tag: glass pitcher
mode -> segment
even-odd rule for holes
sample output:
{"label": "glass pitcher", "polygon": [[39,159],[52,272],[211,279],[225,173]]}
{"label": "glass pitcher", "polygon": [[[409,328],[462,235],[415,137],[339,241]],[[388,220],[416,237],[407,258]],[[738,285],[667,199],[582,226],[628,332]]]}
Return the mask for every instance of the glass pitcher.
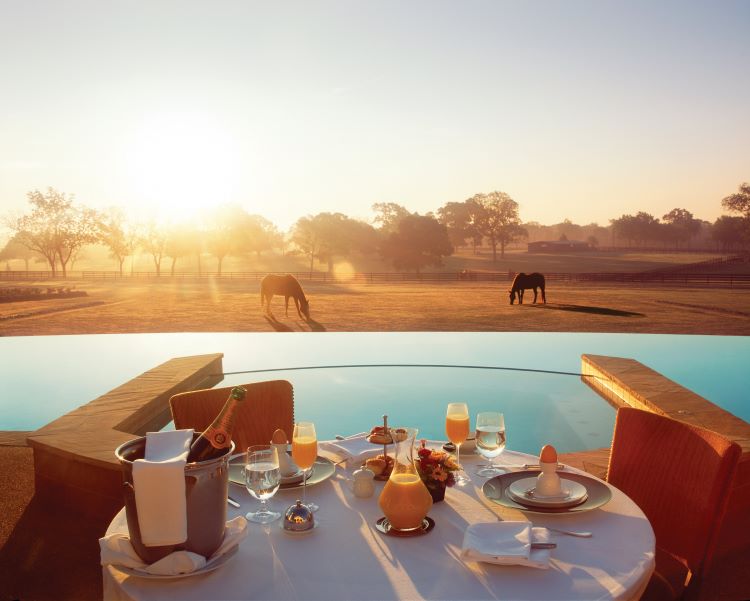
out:
{"label": "glass pitcher", "polygon": [[379,498],[379,505],[386,517],[392,528],[404,531],[415,530],[422,527],[423,521],[433,504],[432,498],[427,488],[421,479],[413,460],[414,446],[418,430],[411,428],[406,428],[407,437],[401,441],[395,441],[395,454],[393,470]]}

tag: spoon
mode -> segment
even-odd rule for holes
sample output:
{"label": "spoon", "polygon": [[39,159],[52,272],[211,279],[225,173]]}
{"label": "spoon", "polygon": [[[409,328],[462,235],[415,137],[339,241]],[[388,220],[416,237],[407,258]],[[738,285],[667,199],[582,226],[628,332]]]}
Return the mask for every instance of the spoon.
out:
{"label": "spoon", "polygon": [[591,538],[593,535],[593,533],[588,531],[571,531],[554,528],[544,526],[549,530],[556,533],[575,537],[584,538]]}
{"label": "spoon", "polygon": [[[591,538],[593,535],[593,533],[588,531],[573,531],[565,530],[554,528],[547,526],[542,526],[548,530],[556,533],[575,537],[584,538]],[[503,521],[502,517],[498,515],[498,520]],[[533,523],[531,527],[536,527]]]}

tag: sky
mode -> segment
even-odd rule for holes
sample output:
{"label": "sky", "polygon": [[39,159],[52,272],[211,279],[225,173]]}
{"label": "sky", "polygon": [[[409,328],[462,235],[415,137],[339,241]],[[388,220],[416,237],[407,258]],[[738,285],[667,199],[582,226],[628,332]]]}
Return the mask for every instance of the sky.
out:
{"label": "sky", "polygon": [[522,221],[600,223],[642,210],[659,217],[677,206],[711,222],[723,213],[719,202],[750,177],[750,2],[471,1],[449,2],[415,0],[262,2],[134,0],[128,2],[0,0],[0,181],[0,215],[28,212],[27,192],[51,186],[96,209],[119,205],[136,218],[151,214],[166,220],[186,220],[219,203],[236,203],[285,229],[302,216],[330,210],[371,221],[373,202],[395,202],[422,214],[481,192],[504,191],[519,204]]}

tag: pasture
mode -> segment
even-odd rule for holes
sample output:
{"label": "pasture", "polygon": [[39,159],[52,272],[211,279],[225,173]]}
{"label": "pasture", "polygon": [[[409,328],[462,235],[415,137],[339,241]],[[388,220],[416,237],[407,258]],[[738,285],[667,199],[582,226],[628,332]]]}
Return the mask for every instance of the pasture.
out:
{"label": "pasture", "polygon": [[509,305],[507,283],[463,282],[432,284],[302,284],[310,301],[310,322],[299,319],[295,309],[285,318],[283,297],[275,297],[271,305],[274,318],[265,317],[260,300],[259,282],[244,280],[175,280],[164,278],[160,281],[66,282],[88,292],[86,298],[0,303],[0,336],[119,333],[235,331],[267,332],[278,331],[485,331],[610,332],[750,335],[750,290],[651,285],[592,284],[548,282],[546,305],[531,303],[532,295],[527,294],[524,305]]}

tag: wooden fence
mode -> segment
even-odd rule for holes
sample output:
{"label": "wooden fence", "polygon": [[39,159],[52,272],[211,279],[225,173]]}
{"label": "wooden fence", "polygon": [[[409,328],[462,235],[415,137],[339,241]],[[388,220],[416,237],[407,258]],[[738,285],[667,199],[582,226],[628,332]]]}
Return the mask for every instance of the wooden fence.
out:
{"label": "wooden fence", "polygon": [[[689,286],[711,286],[735,288],[750,288],[750,273],[740,274],[705,273],[683,271],[653,271],[632,273],[620,272],[565,273],[544,273],[546,280],[553,282],[634,283]],[[300,281],[323,283],[358,283],[365,284],[477,282],[511,282],[515,274],[511,272],[486,272],[462,271],[458,272],[434,272],[418,273],[380,272],[342,274],[323,272],[301,272],[293,273]],[[153,281],[198,280],[238,280],[259,281],[269,272],[226,272],[221,274],[181,272],[174,275],[168,273],[140,272],[120,274],[116,271],[76,271],[67,273],[67,280]],[[39,281],[64,280],[60,274],[54,276],[48,271],[0,271],[0,281]]]}

